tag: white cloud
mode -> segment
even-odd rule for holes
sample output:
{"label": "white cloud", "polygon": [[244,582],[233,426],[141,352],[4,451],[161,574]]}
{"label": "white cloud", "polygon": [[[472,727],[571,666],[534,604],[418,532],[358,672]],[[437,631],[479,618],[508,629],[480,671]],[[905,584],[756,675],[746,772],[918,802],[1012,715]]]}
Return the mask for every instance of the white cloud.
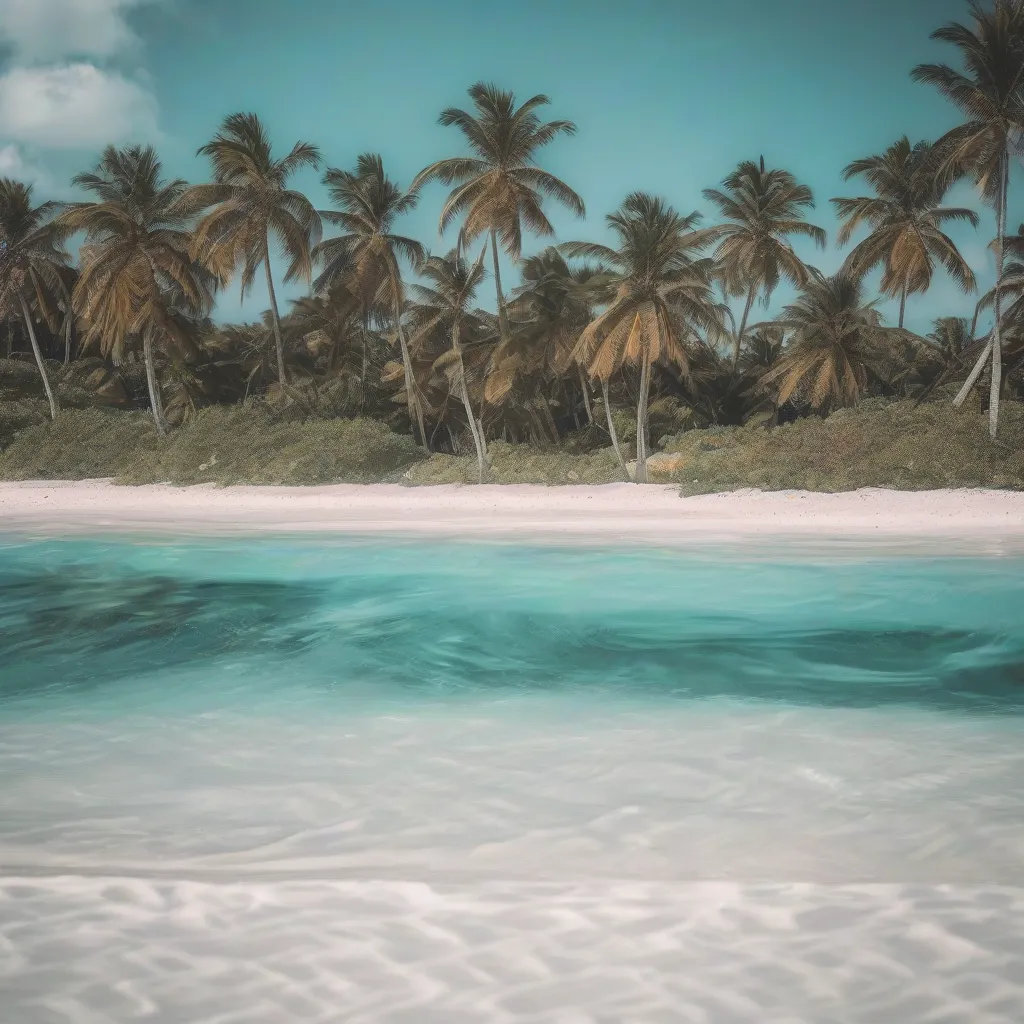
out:
{"label": "white cloud", "polygon": [[32,162],[26,159],[19,147],[13,144],[0,146],[0,178],[11,178],[22,182],[51,190],[52,184],[49,174]]}
{"label": "white cloud", "polygon": [[151,93],[137,83],[116,72],[103,70],[91,64],[79,63],[49,68],[12,68],[0,77],[0,134],[18,143],[26,143],[52,149],[92,148],[106,144],[157,137],[157,104]]}
{"label": "white cloud", "polygon": [[54,61],[70,57],[108,58],[134,46],[138,41],[126,21],[125,13],[129,9],[155,0],[0,0],[0,40],[13,48],[19,63]]}
{"label": "white cloud", "polygon": [[12,144],[0,148],[0,176],[7,177],[19,177],[24,173],[26,166],[20,151],[17,146]]}

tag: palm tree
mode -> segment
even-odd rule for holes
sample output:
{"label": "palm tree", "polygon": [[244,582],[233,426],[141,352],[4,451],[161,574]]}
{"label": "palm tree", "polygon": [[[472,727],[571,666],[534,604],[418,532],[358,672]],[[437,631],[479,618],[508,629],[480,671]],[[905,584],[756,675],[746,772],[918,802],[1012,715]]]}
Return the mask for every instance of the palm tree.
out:
{"label": "palm tree", "polygon": [[25,326],[48,401],[52,419],[57,419],[58,407],[43,360],[30,307],[33,300],[42,317],[53,327],[51,306],[54,296],[63,294],[63,274],[69,257],[63,246],[63,235],[53,218],[58,205],[49,201],[33,207],[31,186],[5,177],[0,182],[0,319],[21,318]]}
{"label": "palm tree", "polygon": [[166,433],[154,361],[156,346],[180,343],[179,312],[186,311],[197,318],[206,315],[212,306],[214,281],[210,272],[191,257],[191,236],[180,204],[188,184],[179,178],[168,182],[161,177],[161,165],[153,148],[136,146],[120,149],[107,146],[94,172],[76,175],[73,184],[95,195],[96,201],[69,203],[58,221],[68,233],[85,232],[85,243],[81,250],[81,270],[71,301],[85,325],[83,345],[98,343],[102,354],[120,362],[130,341],[141,335],[152,411],[158,434]]}
{"label": "palm tree", "polygon": [[482,420],[474,411],[468,385],[464,342],[467,329],[478,316],[472,305],[477,290],[485,274],[483,263],[486,246],[472,266],[458,250],[452,250],[445,257],[430,256],[421,267],[422,276],[431,284],[413,286],[417,300],[412,310],[412,334],[410,345],[415,348],[438,331],[444,331],[450,340],[451,350],[435,364],[446,373],[450,386],[457,391],[462,402],[476,451],[478,463],[478,482],[482,483],[486,472],[487,452]]}
{"label": "palm tree", "polygon": [[464,218],[457,247],[460,251],[486,231],[490,237],[501,337],[507,337],[508,325],[498,259],[498,239],[507,254],[517,261],[521,257],[523,225],[538,236],[553,236],[554,230],[542,208],[545,196],[561,203],[582,219],[586,212],[582,198],[565,183],[534,164],[536,152],[560,135],[575,135],[576,125],[567,119],[542,123],[536,111],[551,101],[544,95],[533,96],[516,109],[514,93],[499,90],[494,84],[478,83],[467,90],[476,108],[476,115],[457,108],[446,108],[438,118],[442,126],[458,126],[474,156],[445,159],[426,167],[414,180],[412,188],[415,192],[427,181],[436,178],[446,185],[454,185],[440,216],[439,229],[442,234],[456,217]]}
{"label": "palm tree", "polygon": [[[358,299],[343,283],[328,288],[325,294],[297,298],[292,304],[292,309],[287,318],[289,327],[298,336],[304,339],[314,352],[327,351],[326,377],[333,376],[340,354],[343,358],[348,354],[349,342],[356,332],[356,324],[361,316]],[[366,374],[365,367],[360,377],[360,389]]]}
{"label": "palm tree", "polygon": [[[1004,237],[1003,244],[1004,257],[1011,257],[1004,264],[1002,277],[998,288],[1001,302],[1009,300],[1008,304],[1002,307],[1002,321],[1020,321],[1024,316],[1024,225],[1020,225],[1016,234]],[[993,288],[980,297],[975,310],[974,321],[975,330],[980,313],[994,306],[996,288]],[[995,249],[997,243],[993,242],[991,247]]]}
{"label": "palm tree", "polygon": [[962,369],[964,360],[978,351],[981,345],[975,338],[975,326],[968,318],[954,317],[941,317],[934,320],[932,331],[921,339],[925,347],[920,356],[914,360],[912,368],[913,374],[923,381],[923,385],[915,398],[915,406],[921,404],[938,388]]}
{"label": "palm tree", "polygon": [[658,198],[642,193],[631,193],[620,210],[607,216],[608,225],[619,237],[618,249],[594,243],[578,242],[563,243],[560,249],[571,257],[596,259],[609,267],[617,290],[608,307],[582,331],[573,357],[587,367],[589,375],[605,383],[625,364],[641,367],[637,411],[637,482],[646,482],[648,404],[652,369],[661,359],[687,373],[689,362],[684,342],[699,328],[714,337],[724,332],[724,309],[714,302],[711,287],[712,262],[696,257],[716,236],[716,229],[698,229],[699,214],[682,216]]}
{"label": "palm tree", "polygon": [[[495,349],[485,391],[487,403],[494,405],[515,401],[536,411],[547,428],[539,430],[539,437],[549,433],[553,442],[559,439],[547,398],[553,389],[565,396],[572,388],[565,376],[572,369],[577,376],[588,421],[593,422],[590,389],[581,366],[573,363],[572,354],[581,332],[593,318],[595,284],[603,281],[603,268],[588,266],[570,268],[556,247],[548,247],[539,254],[523,259],[521,266],[522,284],[516,291],[509,305],[510,331]],[[571,393],[571,403],[576,406],[580,396]]]}
{"label": "palm tree", "polygon": [[795,393],[803,396],[813,409],[832,409],[855,405],[867,385],[869,370],[885,353],[885,343],[893,337],[910,338],[909,332],[883,326],[875,304],[864,302],[862,278],[844,270],[828,278],[813,269],[811,280],[795,303],[788,306],[772,324],[787,333],[791,339],[782,356],[762,379],[767,384],[778,384],[778,404],[783,406]]}
{"label": "palm tree", "polygon": [[941,263],[955,282],[968,294],[977,288],[974,275],[955,244],[941,228],[947,222],[964,221],[977,228],[978,215],[971,209],[940,206],[951,182],[937,173],[935,147],[926,141],[912,146],[905,135],[882,154],[852,161],[843,171],[844,181],[862,175],[875,191],[875,196],[832,199],[838,213],[843,220],[836,243],[843,248],[862,224],[870,226],[870,234],[852,250],[844,266],[853,274],[865,275],[878,266],[884,267],[881,289],[885,296],[900,299],[899,326],[903,327],[907,295],[925,292],[930,287],[936,262]]}
{"label": "palm tree", "polygon": [[275,160],[267,131],[256,114],[236,113],[226,117],[214,138],[197,152],[211,158],[214,182],[192,187],[183,198],[182,209],[191,214],[207,211],[196,228],[192,253],[203,258],[215,270],[222,284],[228,283],[241,263],[241,295],[247,294],[261,265],[265,270],[276,349],[278,380],[283,386],[287,380],[280,318],[270,261],[270,237],[275,235],[289,261],[284,281],[312,280],[312,249],[319,243],[322,229],[320,216],[304,194],[287,188],[289,178],[303,167],[319,167],[320,155],[316,146],[302,142],[296,143],[286,157]]}
{"label": "palm tree", "polygon": [[415,190],[403,191],[385,175],[380,155],[363,153],[358,159],[355,172],[329,168],[324,177],[333,203],[340,207],[340,211],[320,211],[323,219],[343,229],[344,235],[321,242],[312,255],[324,263],[324,270],[315,284],[317,292],[342,279],[350,281],[363,309],[364,376],[366,371],[366,321],[371,307],[381,304],[389,306],[394,320],[405,374],[405,386],[410,422],[418,427],[422,446],[428,450],[421,400],[417,390],[402,317],[406,294],[398,261],[401,256],[416,270],[425,262],[427,253],[418,241],[391,231],[394,219],[415,209],[419,196]]}
{"label": "palm tree", "polygon": [[1024,5],[1018,0],[994,0],[992,10],[984,9],[979,0],[969,0],[973,27],[952,21],[933,33],[931,37],[959,48],[966,74],[944,64],[921,64],[912,71],[914,80],[932,85],[956,105],[965,117],[965,122],[944,135],[936,144],[941,154],[941,173],[953,178],[969,175],[996,212],[996,291],[994,299],[994,326],[991,340],[954,403],[962,403],[991,356],[989,423],[990,436],[995,438],[998,428],[998,416],[1002,377],[1002,314],[1000,290],[1002,282],[1010,160],[1012,152],[1019,152],[1024,123]]}
{"label": "palm tree", "polygon": [[804,211],[814,207],[813,193],[809,187],[798,182],[790,172],[779,169],[767,170],[763,156],[758,163],[744,161],[723,182],[724,191],[709,188],[702,193],[728,221],[718,229],[722,240],[714,255],[724,271],[727,293],[735,295],[746,293],[746,300],[739,327],[733,338],[733,367],[737,365],[748,318],[755,298],[760,294],[766,307],[780,280],[786,279],[796,287],[803,287],[809,279],[808,268],[796,254],[788,240],[791,235],[810,237],[819,248],[824,248],[828,238],[825,231],[803,219]]}

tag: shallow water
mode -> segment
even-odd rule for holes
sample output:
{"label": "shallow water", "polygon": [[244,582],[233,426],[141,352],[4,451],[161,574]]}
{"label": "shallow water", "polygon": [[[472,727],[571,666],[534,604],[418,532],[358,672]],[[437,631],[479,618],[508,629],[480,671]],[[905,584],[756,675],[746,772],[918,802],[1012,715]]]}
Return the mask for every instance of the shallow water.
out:
{"label": "shallow water", "polygon": [[0,988],[17,1022],[515,1021],[1021,1021],[1024,1007],[1024,561],[833,556],[764,548],[757,559],[731,552],[610,551],[501,545],[252,540],[200,544],[9,541],[0,549]]}

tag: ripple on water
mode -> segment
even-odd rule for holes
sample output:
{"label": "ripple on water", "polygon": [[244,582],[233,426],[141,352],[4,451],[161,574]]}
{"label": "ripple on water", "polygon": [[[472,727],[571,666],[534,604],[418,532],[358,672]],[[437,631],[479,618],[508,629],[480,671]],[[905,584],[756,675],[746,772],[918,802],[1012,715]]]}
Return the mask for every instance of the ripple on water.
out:
{"label": "ripple on water", "polygon": [[1018,561],[795,558],[755,562],[663,552],[529,550],[492,546],[273,543],[248,540],[210,544],[35,543],[0,546],[0,976],[5,1010],[22,1024],[104,1020],[386,1021],[743,1020],[1015,1022],[1024,1018],[1024,670],[1024,566]]}

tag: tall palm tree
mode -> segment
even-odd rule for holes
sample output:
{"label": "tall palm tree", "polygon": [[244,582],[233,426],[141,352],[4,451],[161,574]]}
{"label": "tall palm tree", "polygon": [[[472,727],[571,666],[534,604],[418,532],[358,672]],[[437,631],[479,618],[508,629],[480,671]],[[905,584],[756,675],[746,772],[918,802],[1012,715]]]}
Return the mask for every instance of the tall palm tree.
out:
{"label": "tall palm tree", "polygon": [[941,228],[945,223],[961,221],[977,227],[978,217],[974,210],[940,206],[951,181],[937,172],[935,146],[922,141],[912,147],[906,135],[881,154],[855,160],[844,169],[843,178],[848,181],[862,175],[874,190],[875,196],[832,199],[843,222],[837,237],[837,245],[844,247],[863,223],[870,227],[870,234],[853,249],[844,265],[851,273],[863,275],[881,265],[884,269],[880,288],[887,297],[900,299],[898,326],[903,327],[907,296],[928,291],[936,263],[941,263],[955,282],[968,294],[976,289],[976,278],[955,244]]}
{"label": "tall palm tree", "polygon": [[129,343],[141,335],[152,414],[159,434],[166,432],[155,366],[155,348],[181,343],[180,319],[176,314],[184,312],[200,318],[212,308],[214,281],[212,274],[192,258],[187,216],[180,210],[187,183],[179,179],[167,181],[161,177],[161,163],[152,147],[133,146],[122,149],[107,146],[94,172],[76,175],[72,184],[94,194],[95,201],[69,203],[57,221],[70,233],[85,232],[85,243],[81,250],[81,270],[71,301],[85,326],[83,345],[98,344],[103,355],[121,361]]}
{"label": "tall palm tree", "polygon": [[476,108],[476,115],[457,108],[445,108],[438,121],[442,126],[458,126],[474,156],[445,159],[428,166],[413,180],[413,191],[432,178],[456,187],[450,193],[441,214],[438,228],[442,232],[458,217],[464,218],[457,247],[463,249],[482,234],[489,232],[501,335],[505,338],[509,329],[499,267],[498,240],[507,254],[517,261],[521,257],[523,225],[538,236],[553,236],[554,230],[543,210],[544,196],[561,203],[581,218],[586,214],[583,200],[567,184],[535,164],[537,151],[561,135],[575,135],[576,125],[569,120],[541,121],[536,111],[551,101],[544,95],[533,96],[516,109],[514,94],[487,83],[477,83],[467,90]]}
{"label": "tall palm tree", "polygon": [[476,316],[473,304],[476,292],[485,275],[483,264],[486,248],[482,248],[478,259],[471,265],[458,250],[452,250],[445,257],[430,256],[420,270],[429,285],[414,285],[416,301],[412,311],[412,334],[410,343],[414,348],[439,330],[447,333],[452,348],[438,363],[438,368],[445,371],[452,389],[457,392],[461,400],[477,454],[478,466],[478,482],[482,483],[486,474],[487,452],[482,420],[474,410],[470,395],[464,344],[467,330]]}
{"label": "tall palm tree", "polygon": [[910,338],[908,331],[883,327],[881,316],[873,303],[864,302],[862,278],[844,270],[829,278],[814,270],[810,281],[796,302],[787,306],[773,324],[788,334],[790,340],[781,357],[762,379],[767,384],[777,384],[779,406],[798,393],[815,409],[834,409],[855,405],[867,385],[869,370],[884,355],[887,341],[893,337]]}
{"label": "tall palm tree", "polygon": [[391,310],[401,351],[410,423],[418,427],[422,446],[428,448],[421,401],[414,378],[402,313],[406,301],[399,260],[404,257],[415,271],[424,263],[427,255],[422,245],[412,238],[394,233],[392,229],[396,218],[413,210],[419,200],[416,190],[403,191],[386,176],[380,155],[361,154],[355,172],[329,168],[323,178],[338,211],[320,211],[322,219],[343,229],[344,234],[321,242],[314,251],[314,258],[322,261],[325,267],[315,285],[317,292],[340,280],[348,280],[360,301],[364,318],[364,376],[366,360],[365,322],[372,306],[384,304]]}
{"label": "tall palm tree", "polygon": [[796,287],[803,287],[809,279],[808,269],[789,243],[790,236],[810,237],[819,248],[824,248],[828,238],[825,231],[803,219],[804,212],[814,207],[813,193],[809,187],[798,182],[794,175],[782,169],[766,169],[763,155],[758,162],[744,161],[722,182],[724,190],[708,189],[702,193],[728,221],[718,229],[722,240],[714,255],[724,271],[727,291],[734,295],[747,294],[740,324],[733,338],[733,367],[738,364],[741,346],[753,302],[760,294],[766,306],[781,279],[787,280]]}
{"label": "tall palm tree", "polygon": [[1019,152],[1024,125],[1024,4],[1019,0],[993,0],[992,9],[985,9],[979,0],[969,0],[972,25],[951,22],[932,33],[932,38],[957,46],[965,69],[964,73],[944,64],[918,65],[911,74],[916,81],[932,85],[958,107],[966,121],[943,136],[936,144],[942,155],[941,172],[952,177],[971,176],[986,200],[993,205],[996,213],[996,287],[992,338],[954,403],[960,405],[991,358],[989,422],[990,437],[996,437],[1002,379],[1002,314],[1000,288],[1002,284],[1010,160],[1013,152]]}
{"label": "tall palm tree", "polygon": [[53,301],[64,293],[63,276],[69,257],[63,246],[64,237],[54,218],[58,205],[50,201],[33,207],[31,186],[5,177],[0,182],[0,320],[21,318],[25,326],[49,404],[52,420],[57,418],[58,406],[49,380],[36,334],[30,305],[34,302],[41,316],[53,327]]}
{"label": "tall palm tree", "polygon": [[573,357],[586,367],[590,376],[606,383],[623,365],[640,366],[640,378],[637,411],[637,483],[646,482],[648,404],[653,365],[663,360],[686,374],[689,364],[685,343],[698,329],[715,338],[724,332],[724,308],[714,302],[711,287],[712,262],[697,257],[716,237],[716,229],[698,229],[699,214],[682,216],[658,198],[642,193],[631,193],[618,211],[605,218],[620,242],[617,248],[586,242],[567,242],[558,247],[570,257],[596,259],[609,268],[617,291],[607,308],[582,331]]}
{"label": "tall palm tree", "polygon": [[305,195],[287,187],[290,177],[304,167],[317,168],[321,162],[318,148],[299,141],[284,158],[275,159],[266,129],[255,113],[234,113],[225,118],[215,137],[197,151],[211,159],[214,182],[192,187],[183,198],[182,209],[191,214],[207,211],[196,227],[193,250],[215,270],[222,284],[228,284],[241,264],[241,291],[243,298],[252,285],[261,264],[265,271],[276,347],[278,379],[283,386],[287,380],[280,317],[270,260],[270,239],[275,236],[289,262],[284,281],[312,280],[312,249],[320,242],[322,227],[319,215]]}

